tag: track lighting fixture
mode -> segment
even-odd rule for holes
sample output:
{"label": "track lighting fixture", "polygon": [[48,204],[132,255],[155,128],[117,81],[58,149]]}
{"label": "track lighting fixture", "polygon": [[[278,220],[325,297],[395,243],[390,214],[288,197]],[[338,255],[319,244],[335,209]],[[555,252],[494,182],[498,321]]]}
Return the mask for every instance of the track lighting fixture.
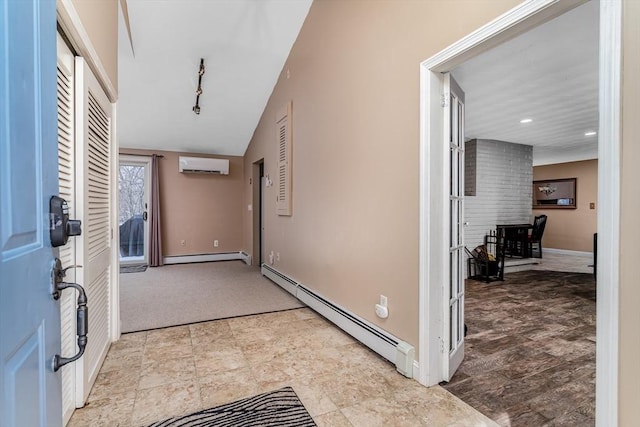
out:
{"label": "track lighting fixture", "polygon": [[202,77],[205,73],[204,60],[205,59],[201,58],[198,74],[199,78],[198,79],[198,86],[196,92],[196,101],[193,110],[195,114],[199,115],[201,110],[199,104],[199,99],[203,92],[202,89],[201,85],[202,81]]}

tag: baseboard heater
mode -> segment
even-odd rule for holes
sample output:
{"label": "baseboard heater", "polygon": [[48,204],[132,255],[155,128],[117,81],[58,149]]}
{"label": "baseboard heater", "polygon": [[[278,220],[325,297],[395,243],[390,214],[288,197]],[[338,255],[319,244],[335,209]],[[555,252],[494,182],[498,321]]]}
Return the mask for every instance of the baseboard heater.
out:
{"label": "baseboard heater", "polygon": [[414,347],[370,323],[366,320],[343,308],[268,265],[262,263],[262,274],[293,295],[312,309],[333,323],[341,329],[389,361],[395,364],[397,370],[402,374],[410,378],[414,378],[414,370],[417,370],[417,364],[414,360],[415,356],[415,351]]}
{"label": "baseboard heater", "polygon": [[226,252],[206,254],[185,255],[179,256],[167,256],[163,257],[163,262],[165,265],[189,263],[235,260],[241,260],[250,266],[251,262],[251,256],[242,250],[238,252]]}

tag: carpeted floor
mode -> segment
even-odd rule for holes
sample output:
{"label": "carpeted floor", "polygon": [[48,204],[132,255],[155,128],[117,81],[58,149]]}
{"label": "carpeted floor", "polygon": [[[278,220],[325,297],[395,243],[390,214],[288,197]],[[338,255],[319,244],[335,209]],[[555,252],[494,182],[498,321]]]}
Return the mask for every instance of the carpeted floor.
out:
{"label": "carpeted floor", "polygon": [[505,281],[489,283],[466,280],[466,297],[465,320],[468,327],[468,334],[465,340],[465,357],[459,369],[450,382],[443,387],[503,426],[593,426],[595,407],[595,353],[596,287],[592,274],[546,271],[523,271],[505,275]]}
{"label": "carpeted floor", "polygon": [[175,417],[159,422],[153,423],[149,427],[238,427],[275,426],[316,427],[315,423],[291,387],[286,387],[230,403],[184,416]]}
{"label": "carpeted floor", "polygon": [[205,263],[169,265],[161,267],[149,268],[146,272],[124,274],[120,275],[120,310],[123,333],[239,316],[292,309],[305,306],[301,302],[261,275],[258,268],[248,266],[241,261],[222,261]]}

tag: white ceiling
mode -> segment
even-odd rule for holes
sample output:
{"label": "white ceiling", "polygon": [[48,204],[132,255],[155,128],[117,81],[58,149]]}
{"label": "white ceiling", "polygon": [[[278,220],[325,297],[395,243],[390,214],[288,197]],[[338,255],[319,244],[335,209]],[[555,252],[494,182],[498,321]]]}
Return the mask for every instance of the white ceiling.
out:
{"label": "white ceiling", "polygon": [[[121,147],[179,151],[225,155],[243,155],[313,0],[128,0],[134,55],[121,16],[119,42],[119,77],[118,136]],[[452,72],[466,93],[466,137],[502,140],[534,146],[534,165],[597,158],[597,136],[585,137],[584,133],[598,127],[598,1],[593,0],[465,63]],[[205,60],[206,72],[203,78],[200,116],[193,113],[199,61],[202,56]],[[534,119],[529,125],[519,123],[524,118]]]}
{"label": "white ceiling", "polygon": [[[121,147],[155,149],[243,156],[274,86],[311,5],[312,0],[127,0],[133,45],[132,53],[121,13],[119,37],[119,70],[118,136]],[[200,98],[201,114],[197,116],[193,111],[200,58],[204,58],[206,70],[202,83],[203,94]]]}
{"label": "white ceiling", "polygon": [[[534,146],[534,165],[555,163],[597,158],[597,136],[585,137],[585,131],[598,131],[598,67],[599,5],[597,1],[591,1],[555,19],[466,62],[452,73],[465,92],[466,100],[466,139],[492,139]],[[520,119],[531,118],[531,123],[521,124]]]}

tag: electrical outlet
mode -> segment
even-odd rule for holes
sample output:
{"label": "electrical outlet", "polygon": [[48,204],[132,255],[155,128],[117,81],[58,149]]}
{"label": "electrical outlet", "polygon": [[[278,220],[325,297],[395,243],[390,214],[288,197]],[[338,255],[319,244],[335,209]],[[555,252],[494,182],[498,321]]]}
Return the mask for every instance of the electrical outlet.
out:
{"label": "electrical outlet", "polygon": [[387,305],[388,301],[386,296],[382,295],[380,295],[380,300],[379,304],[375,304],[375,312],[378,317],[384,319],[388,318],[389,314],[389,313]]}
{"label": "electrical outlet", "polygon": [[184,239],[180,241],[180,245],[184,247],[185,245],[186,247],[186,239],[185,241]]}
{"label": "electrical outlet", "polygon": [[589,204],[591,210],[595,209],[595,202],[590,202],[590,206]]}
{"label": "electrical outlet", "polygon": [[218,240],[214,240],[213,244],[215,248],[216,247],[219,247],[219,242]]}

